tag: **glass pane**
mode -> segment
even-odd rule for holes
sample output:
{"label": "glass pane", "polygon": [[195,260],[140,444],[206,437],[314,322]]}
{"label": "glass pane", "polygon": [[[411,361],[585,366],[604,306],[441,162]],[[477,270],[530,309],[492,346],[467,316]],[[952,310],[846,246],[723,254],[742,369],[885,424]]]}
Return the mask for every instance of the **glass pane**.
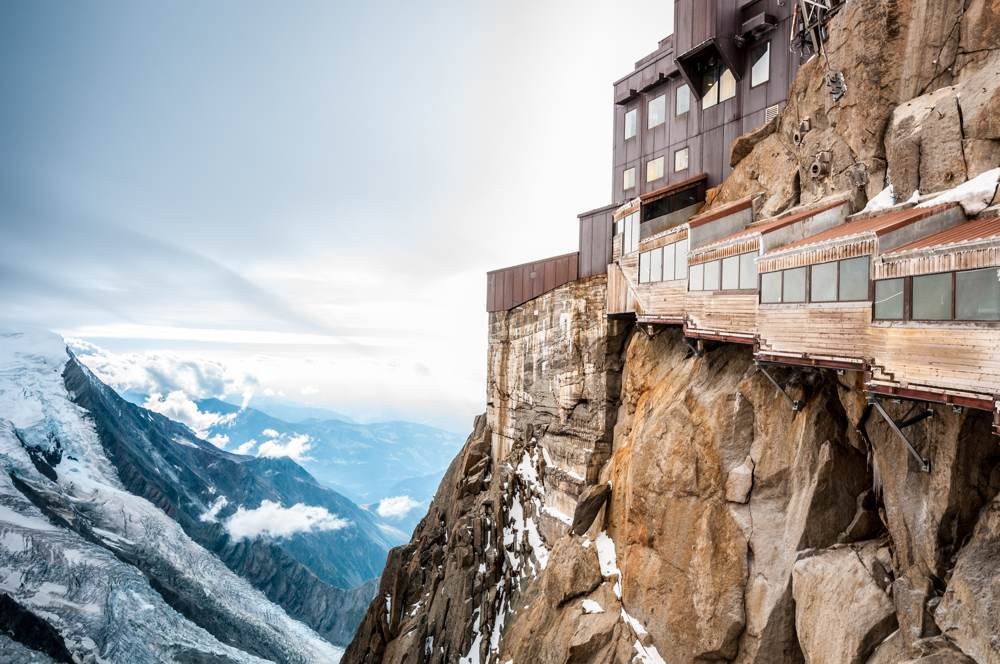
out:
{"label": "glass pane", "polygon": [[676,89],[675,110],[675,115],[681,115],[689,111],[690,103],[690,90],[688,85],[684,84]]}
{"label": "glass pane", "polygon": [[702,80],[702,108],[706,109],[718,104],[718,86],[717,69],[713,68],[711,70],[704,73]]}
{"label": "glass pane", "polygon": [[736,81],[734,76],[730,69],[725,68],[721,74],[719,86],[719,102],[734,98],[736,94]]}
{"label": "glass pane", "polygon": [[674,171],[680,171],[688,169],[688,159],[689,153],[688,148],[685,148],[675,151],[674,156]]}
{"label": "glass pane", "polygon": [[662,178],[665,158],[662,156],[647,162],[647,171],[646,176],[647,182],[653,181],[657,179]]}
{"label": "glass pane", "polygon": [[704,290],[720,290],[720,277],[721,267],[719,259],[704,264]]}
{"label": "glass pane", "polygon": [[774,303],[781,302],[781,272],[762,273],[761,277],[761,302],[766,303]]}
{"label": "glass pane", "polygon": [[639,283],[648,283],[650,280],[650,252],[642,252],[639,256]]}
{"label": "glass pane", "polygon": [[676,244],[668,244],[663,249],[663,275],[662,277],[664,281],[669,281],[675,279],[675,254]]}
{"label": "glass pane", "polygon": [[653,128],[665,122],[665,95],[661,95],[648,102],[648,128]]}
{"label": "glass pane", "polygon": [[806,293],[806,267],[784,270],[782,293],[782,301],[787,303],[790,302],[804,302]]}
{"label": "glass pane", "polygon": [[745,253],[740,255],[740,270],[739,287],[742,289],[757,289],[757,274],[755,260],[758,254],[752,253]]}
{"label": "glass pane", "polygon": [[657,282],[662,280],[662,271],[663,253],[661,248],[658,248],[651,251],[650,270],[650,282]]}
{"label": "glass pane", "polygon": [[704,265],[700,264],[690,266],[689,283],[689,291],[698,291],[703,290],[703,277]]}
{"label": "glass pane", "polygon": [[1000,320],[1000,268],[987,268],[977,270],[958,272],[956,276],[956,318],[960,320]]}
{"label": "glass pane", "polygon": [[913,277],[913,306],[912,319],[917,320],[951,320],[951,297],[952,273],[939,274]]}
{"label": "glass pane", "polygon": [[811,266],[811,275],[810,302],[828,302],[837,300],[836,288],[837,286],[837,262],[829,262]]}
{"label": "glass pane", "polygon": [[751,82],[751,87],[761,84],[769,80],[770,56],[770,41],[754,50],[752,55]]}
{"label": "glass pane", "polygon": [[840,261],[839,289],[839,301],[863,301],[869,299],[869,256],[863,256],[857,258],[847,259]]}
{"label": "glass pane", "polygon": [[631,189],[635,187],[635,168],[633,167],[625,170],[623,176],[623,189],[627,190]]}
{"label": "glass pane", "polygon": [[635,136],[637,132],[637,109],[632,109],[625,113],[624,136],[626,140]]}
{"label": "glass pane", "polygon": [[902,320],[904,311],[904,279],[897,279],[875,281],[875,289],[874,318],[881,320]]}
{"label": "glass pane", "polygon": [[677,279],[682,279],[688,270],[687,260],[688,250],[688,241],[685,239],[676,243],[676,263],[675,274]]}
{"label": "glass pane", "polygon": [[725,258],[722,262],[722,290],[735,290],[739,288],[739,255]]}

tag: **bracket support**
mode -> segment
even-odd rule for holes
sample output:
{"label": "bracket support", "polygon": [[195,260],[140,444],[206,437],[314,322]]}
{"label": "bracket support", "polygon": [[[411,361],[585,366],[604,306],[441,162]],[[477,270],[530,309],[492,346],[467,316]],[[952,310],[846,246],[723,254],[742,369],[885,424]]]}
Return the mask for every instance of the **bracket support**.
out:
{"label": "bracket support", "polygon": [[758,362],[756,365],[757,370],[761,372],[765,377],[779,392],[789,403],[793,412],[797,412],[801,410],[804,404],[801,400],[792,399],[782,386],[775,380],[763,365]]}
{"label": "bracket support", "polygon": [[922,412],[897,422],[889,415],[877,398],[871,398],[870,404],[883,418],[887,423],[892,431],[903,441],[911,455],[917,462],[921,471],[926,473],[930,472],[930,463],[916,449],[912,443],[902,430],[916,423],[933,416],[933,411],[928,407]]}

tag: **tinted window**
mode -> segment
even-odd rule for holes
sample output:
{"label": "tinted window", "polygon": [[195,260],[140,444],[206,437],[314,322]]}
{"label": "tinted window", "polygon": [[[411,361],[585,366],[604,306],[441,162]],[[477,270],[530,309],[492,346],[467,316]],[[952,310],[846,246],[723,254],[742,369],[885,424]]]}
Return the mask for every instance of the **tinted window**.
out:
{"label": "tinted window", "polygon": [[665,95],[661,95],[648,102],[648,128],[653,128],[665,122]]}
{"label": "tinted window", "polygon": [[1000,320],[1000,268],[987,268],[983,269],[960,272],[956,273],[956,319],[961,320]]}
{"label": "tinted window", "polygon": [[689,163],[689,151],[687,147],[674,152],[674,172],[678,171],[687,170]]}
{"label": "tinted window", "polygon": [[830,262],[811,266],[812,271],[811,276],[810,299],[813,302],[827,302],[836,300],[837,274],[837,262]]}
{"label": "tinted window", "polygon": [[761,274],[761,302],[766,303],[776,303],[781,301],[781,271]]}
{"label": "tinted window", "polygon": [[757,47],[751,52],[751,59],[752,63],[751,72],[751,87],[761,84],[769,80],[770,60],[770,42]]}
{"label": "tinted window", "polygon": [[869,299],[869,259],[866,255],[858,258],[847,259],[840,261],[839,278],[839,300],[844,301],[861,301]]}
{"label": "tinted window", "polygon": [[656,282],[662,280],[662,268],[663,254],[662,249],[658,248],[651,251],[650,270],[650,281]]}
{"label": "tinted window", "polygon": [[690,266],[689,283],[689,291],[698,291],[703,290],[703,281],[704,265],[700,264]]}
{"label": "tinted window", "polygon": [[646,181],[650,182],[663,177],[664,161],[664,157],[660,157],[649,161],[647,163]]}
{"label": "tinted window", "polygon": [[719,100],[719,94],[717,73],[714,68],[708,71],[703,75],[701,88],[702,96],[702,108],[707,109],[717,104]]}
{"label": "tinted window", "polygon": [[784,271],[782,294],[782,302],[804,302],[806,293],[806,267],[790,269]]}
{"label": "tinted window", "polygon": [[951,299],[952,273],[913,277],[912,284],[913,311],[911,316],[915,320],[947,320],[951,318]]}
{"label": "tinted window", "polygon": [[683,84],[676,89],[675,104],[675,115],[681,115],[689,111],[690,103],[690,90],[687,84]]}
{"label": "tinted window", "polygon": [[882,320],[902,320],[904,312],[904,278],[875,281],[875,288],[874,318]]}
{"label": "tinted window", "polygon": [[663,280],[667,281],[675,279],[675,256],[676,244],[668,244],[663,249]]}
{"label": "tinted window", "polygon": [[740,267],[739,288],[744,289],[757,289],[757,276],[755,260],[758,255],[754,253],[746,253],[740,255]]}
{"label": "tinted window", "polygon": [[731,256],[722,260],[722,289],[727,290],[735,290],[739,288],[739,256]]}
{"label": "tinted window", "polygon": [[704,290],[718,290],[720,287],[720,260],[716,260],[705,263],[704,278]]}
{"label": "tinted window", "polygon": [[637,132],[637,109],[632,109],[625,113],[624,121],[625,119],[624,129],[624,137],[626,140],[635,136]]}

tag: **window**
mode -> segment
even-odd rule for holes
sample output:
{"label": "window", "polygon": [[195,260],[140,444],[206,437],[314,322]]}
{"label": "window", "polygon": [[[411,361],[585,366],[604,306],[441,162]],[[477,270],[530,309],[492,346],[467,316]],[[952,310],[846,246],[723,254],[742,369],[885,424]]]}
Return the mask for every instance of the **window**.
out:
{"label": "window", "polygon": [[662,156],[655,159],[648,161],[646,165],[646,181],[649,182],[662,178],[664,174],[664,163],[665,159]]}
{"label": "window", "polygon": [[675,115],[678,116],[682,115],[688,112],[690,107],[690,89],[687,84],[683,84],[675,90]]}
{"label": "window", "polygon": [[663,247],[663,256],[662,260],[663,268],[663,272],[662,277],[664,281],[667,281],[675,279],[675,271],[676,249],[678,243],[673,243]]}
{"label": "window", "polygon": [[740,263],[739,255],[727,257],[722,260],[722,273],[721,286],[722,290],[735,290],[739,289],[739,281],[740,275],[739,273]]}
{"label": "window", "polygon": [[811,266],[811,274],[810,297],[810,302],[829,302],[837,300],[837,262],[829,262]]}
{"label": "window", "polygon": [[686,146],[685,148],[674,151],[674,171],[676,172],[686,170],[689,164],[689,150]]}
{"label": "window", "polygon": [[662,281],[663,277],[663,252],[661,247],[650,251],[650,281]]}
{"label": "window", "polygon": [[635,187],[635,168],[633,167],[625,170],[623,174],[623,190],[626,191]]}
{"label": "window", "polygon": [[624,229],[623,254],[629,254],[638,250],[640,235],[640,226],[639,213],[635,212],[625,217],[624,224]]}
{"label": "window", "polygon": [[739,267],[739,289],[757,289],[757,276],[755,259],[758,254],[751,252],[742,254],[739,257],[740,266]]}
{"label": "window", "polygon": [[856,258],[841,260],[839,264],[839,283],[838,300],[843,301],[863,301],[869,299],[869,260],[868,255]]}
{"label": "window", "polygon": [[952,318],[952,273],[945,273],[913,277],[912,284],[912,319],[917,320],[947,320]]}
{"label": "window", "polygon": [[736,80],[730,69],[714,62],[703,72],[701,80],[702,104],[703,109],[711,108],[721,102],[736,97]]}
{"label": "window", "polygon": [[730,69],[726,68],[722,72],[720,76],[719,91],[719,101],[721,102],[735,97],[736,93],[736,81],[734,76]]}
{"label": "window", "polygon": [[698,291],[703,290],[704,280],[704,264],[699,264],[690,266],[689,283],[689,291]]}
{"label": "window", "polygon": [[714,260],[704,264],[704,281],[703,290],[720,290],[720,281],[721,265],[719,260]]}
{"label": "window", "polygon": [[624,139],[627,140],[636,136],[637,130],[637,109],[631,109],[625,113],[624,120]]}
{"label": "window", "polygon": [[649,252],[642,252],[639,257],[639,283],[648,283],[650,280],[650,272],[651,262]]}
{"label": "window", "polygon": [[956,273],[956,320],[1000,320],[1000,268],[987,268]]}
{"label": "window", "polygon": [[902,320],[904,316],[904,278],[875,281],[874,318],[880,320]]}
{"label": "window", "polygon": [[687,260],[688,252],[688,240],[687,239],[676,242],[676,256],[675,279],[683,279],[688,271],[688,264]]}
{"label": "window", "polygon": [[788,303],[801,302],[805,302],[806,290],[806,267],[783,270],[782,297],[782,302]]}
{"label": "window", "polygon": [[782,272],[777,272],[765,273],[761,275],[761,303],[776,303],[781,302],[782,286]]}
{"label": "window", "polygon": [[651,129],[664,123],[666,118],[665,111],[666,111],[665,100],[665,95],[661,95],[648,102],[648,123],[647,128]]}
{"label": "window", "polygon": [[769,81],[770,57],[770,41],[754,48],[751,52],[751,60],[752,64],[751,69],[750,80],[751,88]]}

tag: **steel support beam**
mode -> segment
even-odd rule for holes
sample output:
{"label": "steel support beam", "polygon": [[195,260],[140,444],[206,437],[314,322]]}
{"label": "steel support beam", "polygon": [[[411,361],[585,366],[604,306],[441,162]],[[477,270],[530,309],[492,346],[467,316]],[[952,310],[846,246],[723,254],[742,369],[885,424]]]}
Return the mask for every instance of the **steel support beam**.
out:
{"label": "steel support beam", "polygon": [[765,377],[781,394],[790,404],[793,411],[796,412],[800,411],[803,405],[803,401],[792,399],[781,385],[774,379],[763,365],[757,363],[756,366],[758,371],[760,371]]}
{"label": "steel support beam", "polygon": [[889,426],[892,431],[904,442],[909,452],[919,464],[921,472],[930,472],[930,462],[922,456],[903,432],[902,429],[933,415],[933,412],[928,409],[916,416],[908,418],[899,422],[895,421],[887,412],[877,398],[870,401],[871,406],[882,416]]}

